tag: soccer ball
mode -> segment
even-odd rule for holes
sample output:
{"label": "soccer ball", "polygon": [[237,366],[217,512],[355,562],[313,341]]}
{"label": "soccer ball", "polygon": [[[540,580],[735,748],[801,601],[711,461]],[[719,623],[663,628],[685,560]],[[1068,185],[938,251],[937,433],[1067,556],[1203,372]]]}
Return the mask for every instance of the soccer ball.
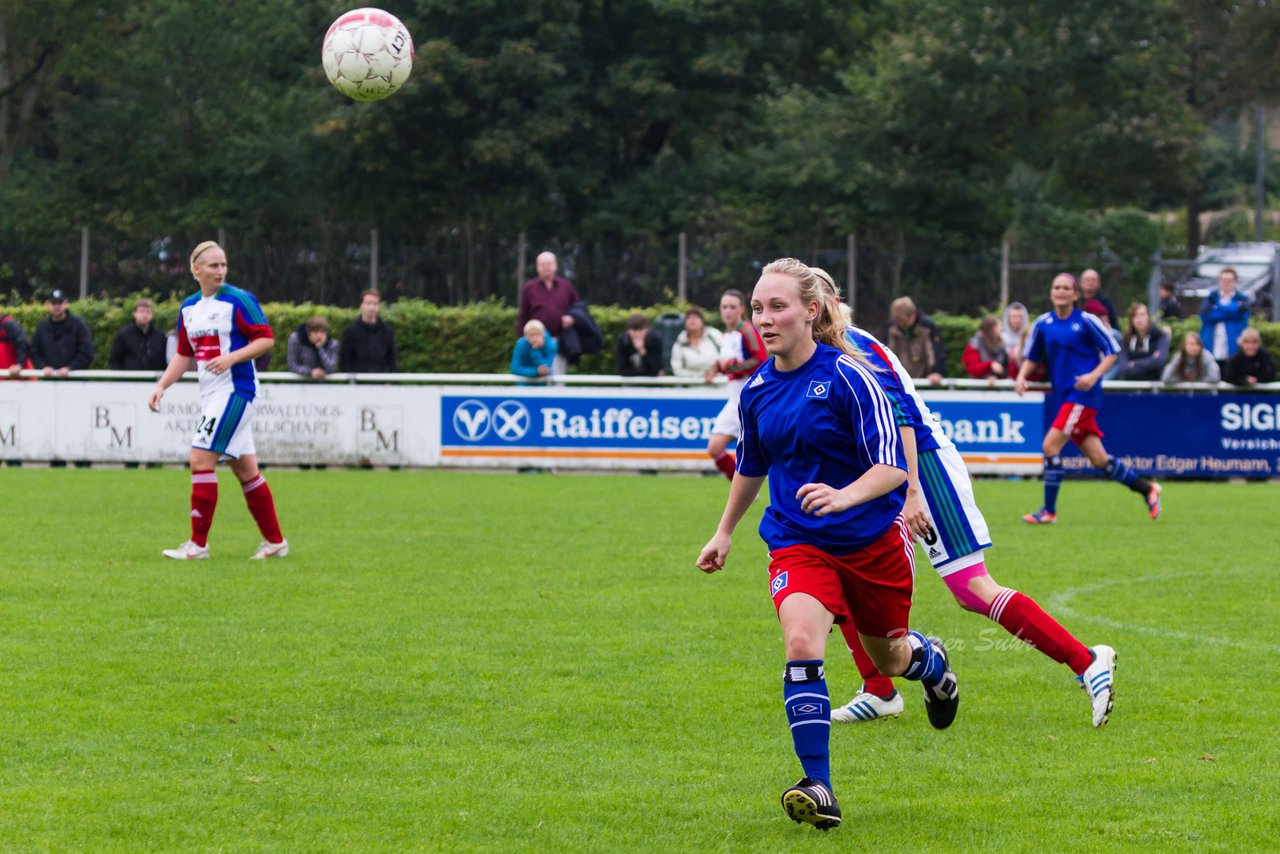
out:
{"label": "soccer ball", "polygon": [[406,82],[411,72],[414,56],[412,39],[407,29],[395,16],[377,8],[361,8],[346,12],[335,20],[326,33],[322,49],[322,64],[329,81],[342,93],[355,100],[370,101],[382,99],[394,93]]}

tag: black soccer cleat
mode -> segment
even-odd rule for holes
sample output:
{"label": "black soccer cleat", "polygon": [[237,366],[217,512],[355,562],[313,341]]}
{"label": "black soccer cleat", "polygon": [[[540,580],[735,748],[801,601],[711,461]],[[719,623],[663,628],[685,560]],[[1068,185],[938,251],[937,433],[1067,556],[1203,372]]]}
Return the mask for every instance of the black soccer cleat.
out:
{"label": "black soccer cleat", "polygon": [[944,644],[938,637],[927,637],[928,642],[933,646],[936,653],[942,656],[944,663],[944,673],[942,679],[934,687],[923,686],[926,711],[931,725],[938,729],[945,729],[951,725],[957,714],[959,698],[957,678],[950,668],[949,657]]}
{"label": "black soccer cleat", "polygon": [[826,786],[809,778],[805,777],[784,792],[781,799],[783,808],[791,819],[799,823],[808,823],[820,830],[825,831],[839,826],[842,818],[840,808],[835,797]]}

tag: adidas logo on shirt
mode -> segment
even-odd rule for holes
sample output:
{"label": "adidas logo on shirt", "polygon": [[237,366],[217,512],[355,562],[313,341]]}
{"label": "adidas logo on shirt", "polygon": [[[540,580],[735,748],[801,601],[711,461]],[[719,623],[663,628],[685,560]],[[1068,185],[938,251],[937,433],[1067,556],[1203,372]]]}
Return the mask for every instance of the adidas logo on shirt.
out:
{"label": "adidas logo on shirt", "polygon": [[753,378],[748,384],[747,388],[753,388],[762,384],[764,380],[762,374],[756,373]]}

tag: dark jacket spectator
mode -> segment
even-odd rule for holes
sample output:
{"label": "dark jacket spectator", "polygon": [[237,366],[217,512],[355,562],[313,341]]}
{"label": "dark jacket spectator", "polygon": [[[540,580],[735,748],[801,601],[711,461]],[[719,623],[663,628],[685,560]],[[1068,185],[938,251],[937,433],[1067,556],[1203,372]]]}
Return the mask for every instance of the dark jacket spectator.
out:
{"label": "dark jacket spectator", "polygon": [[962,362],[968,375],[976,379],[995,379],[1008,378],[1010,371],[1010,356],[1003,337],[1001,320],[993,315],[987,315],[981,320],[978,331],[966,346],[962,354]]}
{"label": "dark jacket spectator", "polygon": [[624,331],[617,337],[616,348],[617,371],[619,375],[630,377],[658,377],[664,373],[663,343],[660,335],[649,326],[648,318],[640,313],[634,313],[627,318]]}
{"label": "dark jacket spectator", "polygon": [[87,369],[91,365],[94,353],[94,347],[90,330],[84,320],[70,313],[66,307],[67,301],[61,290],[54,290],[47,302],[50,315],[38,324],[32,343],[31,355],[36,367],[46,369],[46,375],[55,371]]}
{"label": "dark jacket spectator", "polygon": [[1165,331],[1151,322],[1150,314],[1144,304],[1136,303],[1130,308],[1127,333],[1121,338],[1121,351],[1115,375],[1116,380],[1155,381],[1160,379],[1169,355],[1170,341]]}
{"label": "dark jacket spectator", "polygon": [[1105,317],[1110,328],[1114,330],[1119,328],[1118,314],[1113,302],[1101,289],[1101,280],[1100,275],[1096,270],[1087,269],[1080,274],[1079,286],[1082,302],[1097,301],[1105,313]]}
{"label": "dark jacket spectator", "polygon": [[901,297],[891,303],[891,319],[886,328],[884,341],[895,354],[913,378],[927,378],[931,384],[939,384],[946,371],[946,357],[945,348],[939,328],[926,316],[918,312],[914,302],[908,297]]}
{"label": "dark jacket spectator", "polygon": [[1176,319],[1182,319],[1184,315],[1181,305],[1174,295],[1173,283],[1166,281],[1162,281],[1159,288],[1160,304],[1160,319],[1165,322]]}
{"label": "dark jacket spectator", "polygon": [[31,366],[28,341],[20,324],[11,316],[0,314],[0,369],[16,375],[18,371]]}
{"label": "dark jacket spectator", "polygon": [[559,343],[559,353],[569,362],[576,363],[582,355],[589,355],[599,352],[604,344],[602,331],[594,319],[590,314],[585,301],[580,301],[569,307],[568,314],[576,320],[573,325],[563,330]]}
{"label": "dark jacket spectator", "polygon": [[1261,337],[1256,329],[1246,328],[1239,338],[1237,352],[1227,360],[1223,380],[1234,385],[1243,386],[1274,382],[1276,377],[1276,368],[1273,358],[1261,343]]}
{"label": "dark jacket spectator", "polygon": [[123,327],[116,333],[108,359],[109,368],[113,370],[146,371],[163,371],[167,365],[165,336],[153,323],[153,308],[150,299],[138,299],[133,312],[134,322]]}
{"label": "dark jacket spectator", "polygon": [[316,315],[300,325],[287,341],[288,365],[290,372],[307,377],[322,378],[327,374],[336,372],[338,367],[338,344],[329,335],[329,326],[326,318]]}
{"label": "dark jacket spectator", "polygon": [[394,333],[390,326],[380,319],[380,296],[377,290],[369,289],[362,293],[360,316],[346,327],[342,337],[339,355],[339,369],[346,372],[391,373],[398,371]]}

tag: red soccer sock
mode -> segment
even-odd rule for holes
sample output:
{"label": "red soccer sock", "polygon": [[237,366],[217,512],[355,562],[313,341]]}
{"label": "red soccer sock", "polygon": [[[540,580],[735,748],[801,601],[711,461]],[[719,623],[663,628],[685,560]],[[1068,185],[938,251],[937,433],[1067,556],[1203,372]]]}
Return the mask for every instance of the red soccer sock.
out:
{"label": "red soccer sock", "polygon": [[218,490],[216,472],[212,470],[191,471],[192,484],[191,503],[191,540],[198,546],[205,547],[216,507]]}
{"label": "red soccer sock", "polygon": [[736,471],[736,459],[733,453],[726,451],[713,458],[715,465],[719,471],[725,475],[728,479],[732,480]]}
{"label": "red soccer sock", "polygon": [[856,665],[864,681],[864,690],[877,696],[884,698],[891,696],[895,690],[892,679],[879,673],[879,672],[862,645],[856,628],[851,621],[846,621],[839,624],[840,629],[851,652]]}
{"label": "red soccer sock", "polygon": [[262,535],[267,542],[274,544],[281,543],[283,539],[276,514],[272,493],[263,476],[260,474],[252,480],[242,485],[246,503]]}
{"label": "red soccer sock", "polygon": [[1007,631],[1054,660],[1068,665],[1077,675],[1082,674],[1092,661],[1092,656],[1087,648],[1051,616],[1044,612],[1034,600],[1009,588],[1003,588],[993,601],[988,616]]}

